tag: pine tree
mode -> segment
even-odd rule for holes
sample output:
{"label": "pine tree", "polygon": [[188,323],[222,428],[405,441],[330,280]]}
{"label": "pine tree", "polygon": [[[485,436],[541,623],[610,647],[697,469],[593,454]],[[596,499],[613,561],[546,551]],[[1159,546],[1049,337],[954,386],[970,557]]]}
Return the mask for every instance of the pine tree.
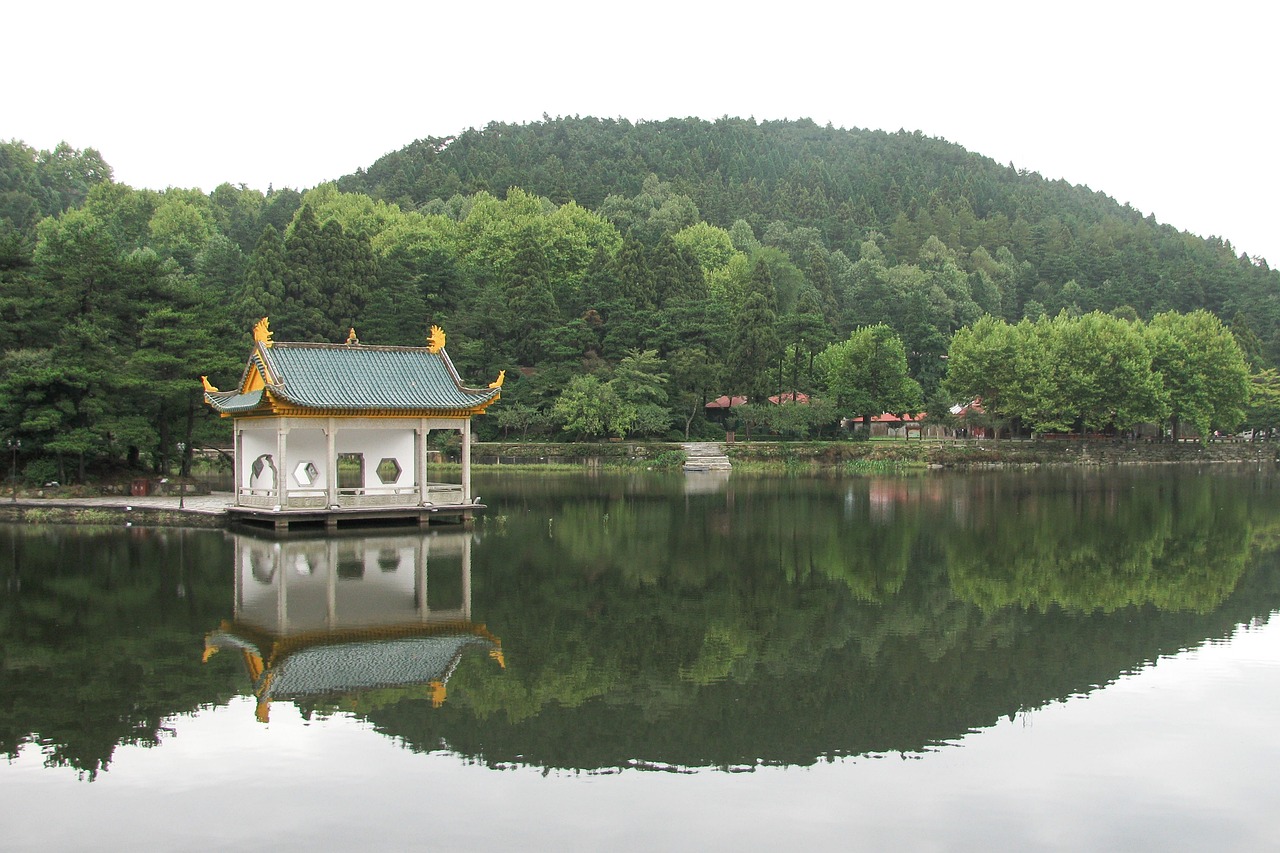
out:
{"label": "pine tree", "polygon": [[331,328],[324,315],[327,302],[322,288],[325,277],[325,254],[320,227],[310,206],[303,206],[284,241],[285,254],[284,293],[279,322],[272,325],[282,340],[312,341],[322,342],[330,338],[325,333]]}
{"label": "pine tree", "polygon": [[358,324],[370,293],[377,286],[377,261],[368,239],[346,233],[337,220],[328,220],[321,230],[323,262],[322,294],[328,298],[325,316],[328,321],[327,339],[340,342]]}
{"label": "pine tree", "polygon": [[754,402],[761,402],[771,395],[769,373],[781,349],[776,327],[777,318],[763,294],[754,291],[747,298],[735,319],[729,354],[728,377],[731,384],[730,393],[743,393]]}
{"label": "pine tree", "polygon": [[637,240],[628,237],[623,243],[616,261],[616,274],[619,284],[619,295],[633,306],[640,309],[652,309],[657,303],[658,298],[656,281],[652,270],[649,265],[649,258],[644,246]]}
{"label": "pine tree", "polygon": [[520,243],[506,277],[506,286],[509,302],[508,336],[514,341],[515,353],[522,364],[531,365],[538,363],[544,356],[547,332],[554,326],[559,325],[560,318],[546,269],[546,259],[543,249],[533,232],[527,232],[521,236]]}
{"label": "pine tree", "polygon": [[266,225],[248,261],[235,314],[236,326],[247,335],[258,321],[264,317],[270,317],[277,324],[286,320],[281,314],[284,305],[286,265],[285,245],[278,231],[272,225]]}

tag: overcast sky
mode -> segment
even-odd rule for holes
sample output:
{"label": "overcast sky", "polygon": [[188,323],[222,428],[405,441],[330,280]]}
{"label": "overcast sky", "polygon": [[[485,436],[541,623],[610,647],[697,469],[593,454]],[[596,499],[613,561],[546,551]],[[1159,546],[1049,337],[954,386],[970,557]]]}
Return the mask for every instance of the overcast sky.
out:
{"label": "overcast sky", "polygon": [[335,4],[229,0],[217,3],[63,1],[55,4],[13,4],[4,14],[6,84],[0,102],[0,137],[48,150],[61,141],[98,149],[124,184],[159,189],[177,185],[211,190],[222,182],[304,189],[361,168],[420,137],[452,135],[493,121],[522,122],[569,114],[655,120],[676,117],[808,118],[840,127],[921,130],[997,160],[1098,190],[1186,231],[1226,237],[1240,251],[1280,264],[1280,181],[1275,138],[1278,6],[1260,2],[979,2],[846,3],[658,2],[429,3],[382,0]]}

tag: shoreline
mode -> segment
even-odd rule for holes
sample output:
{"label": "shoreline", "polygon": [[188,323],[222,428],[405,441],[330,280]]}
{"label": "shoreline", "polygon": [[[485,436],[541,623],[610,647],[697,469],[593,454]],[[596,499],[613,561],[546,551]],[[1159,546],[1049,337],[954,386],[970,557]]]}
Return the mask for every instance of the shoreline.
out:
{"label": "shoreline", "polygon": [[[1160,444],[987,441],[976,442],[752,442],[727,445],[728,454],[743,475],[900,476],[930,472],[1029,469],[1044,467],[1124,467],[1140,465],[1273,465],[1280,461],[1275,446],[1242,442],[1200,444]],[[187,495],[180,504],[178,496],[20,497],[16,500],[0,498],[0,523],[20,523],[230,529],[232,493],[213,492],[203,495]],[[561,471],[654,468],[655,457],[680,445],[635,443],[600,445],[486,444],[475,454],[478,459],[497,458],[494,462],[476,461],[472,468],[493,472],[510,467],[521,471],[552,467]],[[591,454],[604,447],[604,455]]]}

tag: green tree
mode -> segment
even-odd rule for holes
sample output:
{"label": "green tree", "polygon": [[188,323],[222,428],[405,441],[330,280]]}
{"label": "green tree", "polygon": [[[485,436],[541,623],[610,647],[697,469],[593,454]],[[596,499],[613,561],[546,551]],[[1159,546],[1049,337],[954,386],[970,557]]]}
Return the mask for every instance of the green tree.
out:
{"label": "green tree", "polygon": [[1253,440],[1257,441],[1264,437],[1273,438],[1280,427],[1280,372],[1275,368],[1268,368],[1250,376],[1250,396],[1244,424],[1253,432]]}
{"label": "green tree", "polygon": [[509,302],[509,312],[506,316],[506,335],[513,342],[515,355],[521,364],[532,365],[541,361],[545,353],[549,331],[559,324],[560,317],[547,271],[544,249],[530,231],[522,235],[517,252],[513,258],[506,274],[506,291]]}
{"label": "green tree", "polygon": [[999,426],[1018,417],[1025,411],[1031,386],[1040,368],[1038,351],[1028,344],[1030,323],[1013,326],[988,314],[975,323],[957,331],[952,339],[948,353],[946,378],[942,388],[949,399],[963,404],[978,399],[984,410],[993,421],[999,436]]}
{"label": "green tree", "polygon": [[781,351],[781,345],[776,328],[777,319],[765,295],[759,292],[751,292],[735,317],[729,352],[727,375],[731,394],[743,394],[752,400],[761,401],[771,394],[769,374]]}
{"label": "green tree", "polygon": [[704,416],[706,404],[723,381],[723,369],[721,360],[711,356],[703,345],[696,344],[675,349],[668,358],[670,373],[670,397],[674,408],[684,422],[684,438],[689,439],[692,424],[699,418]]}
{"label": "green tree", "polygon": [[922,394],[919,384],[908,375],[906,352],[901,341],[886,324],[878,324],[854,330],[848,340],[830,345],[817,357],[817,368],[825,376],[827,390],[835,399],[837,410],[862,417],[865,428],[870,429],[870,418],[885,412],[901,414],[917,412],[922,404]]}
{"label": "green tree", "polygon": [[331,325],[326,315],[327,301],[323,291],[326,269],[326,251],[320,225],[311,206],[302,206],[284,239],[285,257],[283,299],[279,312],[279,321],[273,321],[273,328],[287,340],[324,342],[332,337],[326,334]]}
{"label": "green tree", "polygon": [[247,336],[255,324],[264,317],[271,317],[277,324],[283,318],[279,316],[285,301],[286,256],[284,243],[278,231],[272,225],[266,225],[247,263],[240,294],[233,316],[237,327]]}
{"label": "green tree", "polygon": [[1214,428],[1232,432],[1244,418],[1250,395],[1249,371],[1245,357],[1236,339],[1217,317],[1202,310],[1186,314],[1167,312],[1155,316],[1147,327],[1146,337],[1152,353],[1152,369],[1161,374],[1168,397],[1168,414],[1175,440],[1179,438],[1182,423],[1192,425],[1205,443]]}
{"label": "green tree", "polygon": [[1152,369],[1152,356],[1142,331],[1131,324],[1098,311],[1074,319],[1063,312],[1052,320],[1042,319],[1033,326],[1044,366],[1035,384],[1026,418],[1037,431],[1101,430],[1111,428],[1127,430],[1145,422],[1162,422],[1167,411],[1167,399],[1159,374]]}
{"label": "green tree", "polygon": [[45,314],[40,320],[49,326],[45,333],[47,339],[61,318],[82,317],[94,315],[118,316],[123,309],[119,302],[118,251],[108,231],[93,214],[82,210],[71,210],[58,218],[43,220],[38,229],[38,240],[34,253],[36,272],[47,285]]}
{"label": "green tree", "polygon": [[553,416],[564,431],[574,435],[580,440],[600,438],[606,436],[623,437],[631,427],[635,417],[635,407],[623,401],[610,384],[590,375],[580,375],[574,377],[556,400],[552,412]]}
{"label": "green tree", "polygon": [[328,322],[326,339],[333,341],[344,340],[350,329],[355,327],[362,316],[370,294],[377,286],[378,280],[377,260],[368,238],[358,234],[348,234],[337,220],[328,220],[321,230],[321,245],[323,249],[323,276],[321,280],[322,296],[327,297],[324,315]]}
{"label": "green tree", "polygon": [[700,221],[676,233],[673,238],[677,245],[690,251],[697,260],[705,275],[723,267],[737,251],[734,247],[731,235],[724,229]]}
{"label": "green tree", "polygon": [[643,351],[633,350],[621,359],[614,369],[611,381],[620,398],[630,403],[665,403],[668,397],[666,389],[668,382],[668,374],[664,371],[665,363],[663,359],[659,358],[656,350]]}
{"label": "green tree", "polygon": [[164,195],[149,222],[149,245],[163,257],[173,257],[188,272],[194,272],[197,257],[216,232],[213,214],[206,197],[196,192],[170,189]]}

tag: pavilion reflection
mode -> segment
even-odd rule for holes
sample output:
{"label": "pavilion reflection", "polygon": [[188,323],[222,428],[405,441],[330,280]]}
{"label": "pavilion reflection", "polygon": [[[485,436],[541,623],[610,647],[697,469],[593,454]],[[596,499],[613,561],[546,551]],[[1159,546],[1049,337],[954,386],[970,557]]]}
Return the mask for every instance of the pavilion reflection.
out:
{"label": "pavilion reflection", "polygon": [[401,688],[427,693],[436,708],[445,701],[447,681],[465,652],[484,651],[500,666],[505,666],[500,640],[471,618],[471,533],[414,533],[353,538],[271,539],[235,534],[234,615],[205,637],[204,661],[223,649],[240,651],[257,698],[257,719],[267,722],[271,701],[355,695],[372,689]]}

